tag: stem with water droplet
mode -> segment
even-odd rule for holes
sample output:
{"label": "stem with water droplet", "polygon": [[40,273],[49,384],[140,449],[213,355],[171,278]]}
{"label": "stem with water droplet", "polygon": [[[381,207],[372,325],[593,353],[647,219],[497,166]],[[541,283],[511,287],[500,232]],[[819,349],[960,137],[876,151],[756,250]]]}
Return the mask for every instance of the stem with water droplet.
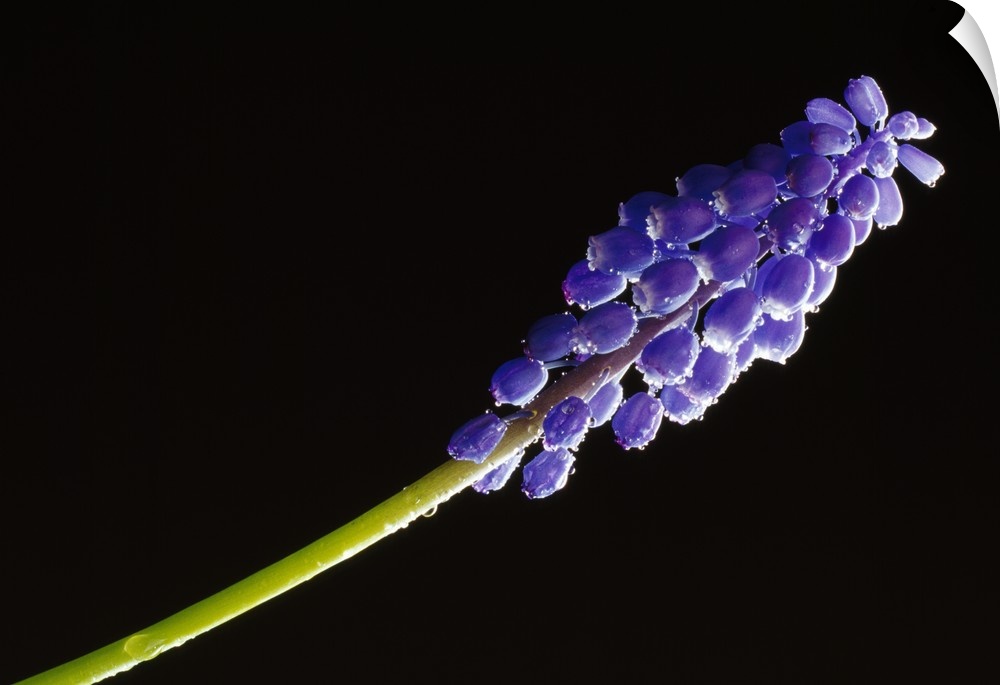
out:
{"label": "stem with water droplet", "polygon": [[594,356],[577,366],[543,391],[525,407],[525,416],[512,420],[497,448],[483,463],[449,460],[395,495],[315,542],[223,590],[157,623],[88,654],[20,682],[14,685],[75,685],[97,682],[131,668],[189,640],[285,592],[354,555],[427,513],[479,480],[505,461],[515,458],[540,437],[542,421],[550,409],[568,396],[584,397],[608,378],[619,377],[634,363],[647,343],[662,332],[683,322],[694,308],[702,306],[719,293],[719,283],[702,285],[685,307],[667,316],[642,320],[628,346],[610,353]]}

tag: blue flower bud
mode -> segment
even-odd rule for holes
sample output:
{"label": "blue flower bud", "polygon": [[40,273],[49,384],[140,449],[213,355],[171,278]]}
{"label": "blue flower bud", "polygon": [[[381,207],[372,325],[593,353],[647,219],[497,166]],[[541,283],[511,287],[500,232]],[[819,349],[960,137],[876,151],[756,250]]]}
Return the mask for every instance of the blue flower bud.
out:
{"label": "blue flower bud", "polygon": [[602,385],[588,402],[592,413],[593,423],[592,427],[598,427],[610,420],[621,404],[623,399],[623,388],[620,382],[612,381]]}
{"label": "blue flower bud", "polygon": [[563,488],[572,472],[575,458],[568,450],[561,448],[555,451],[545,450],[535,457],[524,466],[522,476],[522,492],[531,499],[538,499],[546,497]]}
{"label": "blue flower bud", "polygon": [[588,260],[591,267],[606,274],[627,276],[640,272],[654,261],[654,241],[649,236],[626,227],[616,227],[589,238]]}
{"label": "blue flower bud", "polygon": [[743,167],[747,169],[754,169],[767,172],[772,175],[776,183],[782,183],[785,179],[785,170],[791,158],[790,153],[783,147],[769,143],[763,143],[752,147],[743,160]]}
{"label": "blue flower bud", "polygon": [[703,415],[708,405],[693,401],[685,395],[676,387],[668,387],[663,389],[660,395],[661,402],[664,408],[664,415],[671,421],[680,425],[686,425],[692,421],[700,419]]}
{"label": "blue flower bud", "polygon": [[784,364],[788,358],[798,350],[804,338],[805,327],[804,312],[800,310],[787,321],[777,320],[768,315],[764,315],[764,321],[753,333],[755,357],[779,363]]}
{"label": "blue flower bud", "polygon": [[627,226],[642,233],[646,232],[648,227],[647,218],[651,215],[653,207],[671,199],[669,195],[654,191],[644,191],[633,196],[627,201],[620,204],[618,212],[620,226]]}
{"label": "blue flower bud", "polygon": [[491,380],[490,392],[498,403],[505,403],[522,406],[536,396],[544,387],[548,379],[547,370],[541,361],[524,357],[518,357],[502,364],[494,373]]}
{"label": "blue flower bud", "polygon": [[699,271],[688,259],[667,259],[650,266],[643,271],[639,279],[632,287],[634,302],[642,312],[663,315],[673,312],[685,305],[697,289],[699,284]]}
{"label": "blue flower bud", "polygon": [[636,364],[636,368],[644,375],[644,379],[651,389],[658,389],[664,386],[682,383],[690,375],[701,348],[697,336],[685,326],[671,329],[657,336],[645,346]]}
{"label": "blue flower bud", "polygon": [[700,240],[712,232],[717,225],[716,215],[705,201],[694,197],[668,197],[652,209],[652,223],[650,227],[650,235],[667,243],[676,244],[687,244]]}
{"label": "blue flower bud", "polygon": [[612,419],[611,425],[618,444],[625,449],[643,449],[655,436],[663,419],[663,406],[659,399],[647,393],[640,392],[629,397],[621,406]]}
{"label": "blue flower bud", "polygon": [[786,173],[789,189],[801,197],[813,197],[827,190],[834,177],[834,167],[827,157],[809,153],[797,156],[790,161],[786,168]]}
{"label": "blue flower bud", "polygon": [[890,177],[876,178],[874,180],[879,190],[879,205],[873,216],[874,222],[881,228],[898,225],[903,213],[903,202],[897,185],[894,179]]}
{"label": "blue flower bud", "polygon": [[836,281],[837,267],[821,265],[812,260],[814,265],[814,273],[815,277],[813,289],[806,303],[803,307],[803,311],[808,311],[810,312],[818,310],[819,305],[827,299],[832,292]]}
{"label": "blue flower bud", "polygon": [[918,128],[917,132],[911,135],[909,139],[925,139],[931,137],[936,130],[936,127],[930,122],[927,119],[918,117],[917,121],[918,123]]}
{"label": "blue flower bud", "polygon": [[475,463],[482,463],[494,450],[506,431],[508,424],[493,413],[486,413],[472,419],[464,424],[452,435],[447,448],[448,453],[455,459],[471,461]]}
{"label": "blue flower bud", "polygon": [[720,353],[729,353],[735,350],[742,342],[748,338],[759,323],[762,312],[758,296],[752,289],[745,287],[731,288],[711,304],[704,316],[702,337],[705,344]]}
{"label": "blue flower bud", "polygon": [[[736,372],[737,376],[749,368],[756,357],[756,351],[754,337],[753,333],[736,348],[735,355]],[[758,328],[762,323],[764,318],[760,318],[758,324]],[[666,399],[664,403],[666,407]]]}
{"label": "blue flower bud", "polygon": [[844,93],[845,100],[857,119],[862,125],[871,127],[885,119],[888,113],[888,106],[880,88],[872,77],[862,76],[858,79],[851,79]]}
{"label": "blue flower bud", "polygon": [[871,177],[859,174],[849,178],[841,189],[838,198],[839,203],[845,214],[853,219],[866,219],[873,215],[878,206],[879,200],[878,187]]}
{"label": "blue flower bud", "polygon": [[856,127],[856,122],[854,116],[840,104],[828,98],[817,98],[808,102],[805,111],[808,121],[815,124],[820,123],[830,124],[848,132],[853,131]]}
{"label": "blue flower bud", "polygon": [[894,147],[883,141],[878,141],[873,144],[868,153],[866,161],[866,167],[871,174],[876,178],[883,178],[891,176],[897,165],[897,153]]}
{"label": "blue flower bud", "polygon": [[858,246],[865,242],[870,234],[873,227],[873,216],[862,219],[857,219],[850,217],[855,230],[855,246]]}
{"label": "blue flower bud", "polygon": [[852,254],[856,243],[856,233],[855,224],[847,216],[840,214],[834,214],[824,217],[818,227],[813,233],[809,243],[806,255],[815,260],[821,265],[836,266],[846,262]]}
{"label": "blue flower bud", "polygon": [[637,320],[633,308],[621,302],[611,301],[595,307],[582,317],[577,327],[575,338],[575,348],[578,353],[593,354],[602,354],[616,350],[625,345],[637,329]]}
{"label": "blue flower bud", "polygon": [[521,459],[513,457],[505,461],[485,475],[483,478],[473,483],[472,488],[483,495],[500,489],[506,484],[520,463]]}
{"label": "blue flower bud", "polygon": [[774,208],[767,217],[766,224],[768,233],[774,243],[781,249],[796,251],[801,250],[808,242],[818,215],[818,211],[812,200],[805,198],[794,198],[783,203]]}
{"label": "blue flower bud", "polygon": [[763,312],[778,320],[787,321],[804,306],[813,289],[815,276],[812,262],[805,257],[797,254],[789,254],[773,257],[777,262],[768,272],[761,285],[761,307]]}
{"label": "blue flower bud", "polygon": [[708,405],[721,395],[734,379],[736,374],[736,364],[735,353],[721,353],[709,347],[704,347],[700,353],[692,370],[692,375],[682,384],[675,387],[693,402]]}
{"label": "blue flower bud", "polygon": [[571,267],[562,285],[562,289],[566,302],[571,305],[576,304],[585,310],[612,300],[622,293],[628,285],[625,277],[619,274],[612,275],[591,269],[587,260],[582,260]]}
{"label": "blue flower bud", "polygon": [[893,115],[888,119],[887,128],[892,135],[898,139],[907,140],[919,134],[920,130],[920,125],[917,118],[912,112],[904,111]]}
{"label": "blue flower bud", "polygon": [[943,165],[936,159],[930,155],[908,144],[901,144],[898,150],[898,161],[921,182],[933,187],[944,171]]}
{"label": "blue flower bud", "polygon": [[737,172],[717,189],[714,193],[716,207],[721,214],[732,216],[748,216],[763,210],[776,200],[777,190],[774,179],[770,174],[759,170],[746,169]]}
{"label": "blue flower bud", "polygon": [[783,147],[792,155],[809,154],[813,154],[810,136],[814,124],[808,121],[798,121],[784,128],[780,133],[780,137]]}
{"label": "blue flower bud", "polygon": [[691,168],[681,177],[677,181],[677,188],[679,196],[691,196],[706,201],[712,201],[714,192],[733,175],[733,171],[723,166],[712,164],[702,164]]}
{"label": "blue flower bud", "polygon": [[570,396],[553,407],[543,420],[543,446],[545,450],[554,450],[558,448],[575,449],[582,441],[592,422],[592,413],[588,403],[578,397]]}
{"label": "blue flower bud", "polygon": [[835,126],[823,123],[812,125],[809,134],[809,145],[812,152],[819,155],[844,155],[853,148],[853,139],[849,133]]}
{"label": "blue flower bud", "polygon": [[740,276],[756,261],[760,246],[760,242],[753,229],[737,225],[719,227],[701,242],[697,253],[691,258],[703,279],[728,282]]}
{"label": "blue flower bud", "polygon": [[542,317],[530,327],[525,340],[525,355],[533,359],[545,362],[559,359],[568,355],[572,352],[574,331],[577,325],[577,319],[569,312]]}

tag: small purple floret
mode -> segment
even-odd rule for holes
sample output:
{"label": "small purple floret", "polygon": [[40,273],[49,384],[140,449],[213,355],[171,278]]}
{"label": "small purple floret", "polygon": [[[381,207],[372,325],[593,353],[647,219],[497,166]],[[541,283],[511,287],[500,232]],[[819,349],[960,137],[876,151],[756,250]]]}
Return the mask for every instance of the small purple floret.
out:
{"label": "small purple floret", "polygon": [[908,144],[901,144],[898,150],[898,161],[919,180],[926,185],[933,186],[944,172],[944,167],[937,159],[913,146]]}
{"label": "small purple floret", "polygon": [[655,436],[663,419],[663,406],[659,399],[647,393],[640,392],[628,398],[622,405],[612,419],[612,428],[615,434],[617,443],[625,449],[643,449]]}
{"label": "small purple floret", "polygon": [[806,257],[796,254],[788,254],[781,257],[774,257],[778,262],[769,270],[761,286],[761,310],[775,319],[787,321],[805,305],[814,287],[815,276],[812,262]]}
{"label": "small purple floret", "polygon": [[491,377],[490,392],[498,403],[505,403],[514,405],[523,406],[542,390],[546,383],[548,376],[546,368],[541,361],[525,357],[518,357],[502,364]]}
{"label": "small purple floret", "polygon": [[654,240],[647,235],[626,227],[620,226],[590,237],[587,257],[591,267],[605,274],[629,276],[634,273],[638,273],[654,262]]}
{"label": "small purple floret", "polygon": [[598,389],[588,403],[591,409],[593,420],[593,427],[598,427],[609,421],[622,403],[624,390],[619,382],[614,381],[606,383]]}
{"label": "small purple floret", "polygon": [[507,483],[521,461],[520,458],[512,457],[494,469],[481,479],[472,484],[472,488],[479,493],[486,494],[500,489]]}
{"label": "small purple floret", "polygon": [[877,83],[870,76],[863,76],[857,79],[851,79],[844,93],[845,100],[860,124],[871,127],[884,120],[888,113],[888,107],[883,94]]}
{"label": "small purple floret", "polygon": [[879,194],[878,187],[872,178],[865,175],[859,174],[850,178],[844,185],[839,194],[838,201],[845,214],[852,219],[867,219],[873,215],[878,206],[879,200]]}
{"label": "small purple floret", "polygon": [[734,351],[744,340],[750,336],[760,320],[761,312],[759,298],[750,288],[738,287],[727,291],[710,305],[704,317],[703,339],[705,344],[718,352],[727,353]]}
{"label": "small purple floret", "polygon": [[573,450],[578,447],[591,425],[593,416],[589,404],[579,397],[572,396],[567,398],[552,408],[543,420],[543,446],[545,450],[552,450],[562,448]]}
{"label": "small purple floret", "polygon": [[715,202],[717,208],[721,214],[732,216],[748,216],[764,210],[776,199],[777,190],[774,178],[767,172],[751,169],[745,169],[737,172],[714,192]]}
{"label": "small purple floret", "polygon": [[808,102],[805,111],[808,120],[812,123],[823,123],[832,125],[849,132],[856,128],[856,122],[854,116],[840,104],[828,98],[818,98]]}
{"label": "small purple floret", "polygon": [[543,317],[537,321],[530,327],[526,337],[524,352],[528,357],[545,362],[563,358],[572,352],[573,336],[577,321],[571,313],[566,312]]}
{"label": "small purple floret", "polygon": [[716,280],[722,282],[728,282],[742,275],[756,260],[760,245],[759,240],[753,229],[744,226],[732,225],[720,227],[700,243],[698,252],[691,259],[705,280]]}
{"label": "small purple floret", "polygon": [[637,320],[633,308],[621,302],[611,301],[595,307],[581,318],[576,330],[575,341],[575,348],[578,353],[591,354],[602,354],[616,350],[625,345],[637,329]]}
{"label": "small purple floret", "polygon": [[664,386],[682,383],[690,375],[701,348],[697,336],[685,326],[671,329],[655,337],[643,350],[636,364],[637,370],[643,374],[645,382],[653,389],[658,389]]}
{"label": "small purple floret", "polygon": [[562,285],[563,294],[567,303],[571,305],[576,304],[585,310],[612,300],[623,292],[627,286],[627,280],[620,274],[612,275],[591,269],[587,260],[582,260],[571,267]]}
{"label": "small purple floret", "polygon": [[643,271],[638,281],[632,287],[634,302],[642,312],[663,315],[676,311],[686,304],[699,286],[699,271],[688,259],[667,259],[650,266]]}
{"label": "small purple floret", "polygon": [[650,235],[667,243],[676,244],[688,244],[699,240],[710,234],[717,224],[715,214],[705,201],[694,197],[682,197],[672,198],[668,197],[652,209],[652,223],[650,227]]}
{"label": "small purple floret", "polygon": [[733,171],[724,166],[712,164],[702,164],[691,168],[681,177],[677,181],[678,194],[682,196],[692,196],[708,202],[713,199],[713,192],[717,189],[732,176]]}
{"label": "small purple floret", "polygon": [[873,216],[874,222],[881,228],[897,225],[902,218],[903,210],[903,202],[897,185],[894,179],[890,177],[874,179],[879,191],[879,205]]}
{"label": "small purple floret", "polygon": [[575,458],[568,450],[561,448],[555,451],[543,451],[524,466],[523,471],[522,492],[532,499],[538,499],[546,497],[563,488],[572,472]]}
{"label": "small purple floret", "polygon": [[455,459],[471,461],[475,463],[481,463],[490,455],[502,438],[507,428],[507,424],[494,413],[486,413],[472,419],[455,431],[449,442],[447,451]]}

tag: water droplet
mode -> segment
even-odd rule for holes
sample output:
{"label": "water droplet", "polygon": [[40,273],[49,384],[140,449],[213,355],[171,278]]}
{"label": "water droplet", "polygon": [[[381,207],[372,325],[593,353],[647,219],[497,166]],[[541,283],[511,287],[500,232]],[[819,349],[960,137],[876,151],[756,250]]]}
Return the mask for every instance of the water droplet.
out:
{"label": "water droplet", "polygon": [[428,518],[432,517],[436,513],[438,509],[438,505],[435,504],[432,508],[422,513],[423,518]]}
{"label": "water droplet", "polygon": [[125,641],[124,648],[125,652],[135,659],[141,661],[145,661],[154,658],[164,647],[165,641],[146,634],[136,634]]}

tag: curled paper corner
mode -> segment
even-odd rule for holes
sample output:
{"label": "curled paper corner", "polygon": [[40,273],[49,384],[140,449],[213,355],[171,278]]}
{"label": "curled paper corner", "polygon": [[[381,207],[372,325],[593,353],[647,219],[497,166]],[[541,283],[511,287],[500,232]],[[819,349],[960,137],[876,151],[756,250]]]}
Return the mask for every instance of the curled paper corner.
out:
{"label": "curled paper corner", "polygon": [[991,0],[984,2],[969,0],[961,0],[957,4],[961,5],[965,11],[963,17],[955,27],[949,32],[972,57],[983,74],[990,88],[1000,118],[1000,95],[998,89],[995,66],[987,38],[977,22],[973,17],[970,8],[975,8],[977,14],[981,20],[986,19],[986,26],[991,31],[990,35],[995,38],[997,33],[996,20],[996,7]]}

